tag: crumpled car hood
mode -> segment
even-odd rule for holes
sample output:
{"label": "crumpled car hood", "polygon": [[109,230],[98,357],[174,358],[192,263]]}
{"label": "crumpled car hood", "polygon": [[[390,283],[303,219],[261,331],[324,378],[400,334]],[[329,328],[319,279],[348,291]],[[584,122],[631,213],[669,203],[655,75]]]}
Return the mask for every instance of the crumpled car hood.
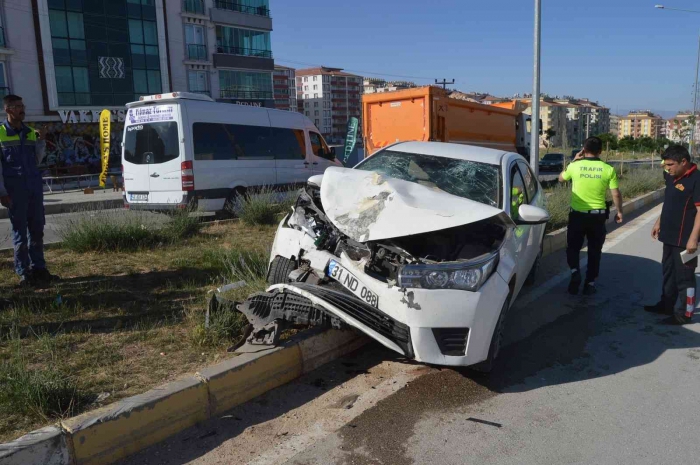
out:
{"label": "crumpled car hood", "polygon": [[373,241],[413,235],[451,228],[495,217],[507,226],[514,226],[512,220],[500,209],[450,194],[441,190],[402,180],[386,177],[374,172],[344,168],[330,167],[325,171],[321,185],[321,201],[327,216],[339,230],[354,240],[360,242]]}

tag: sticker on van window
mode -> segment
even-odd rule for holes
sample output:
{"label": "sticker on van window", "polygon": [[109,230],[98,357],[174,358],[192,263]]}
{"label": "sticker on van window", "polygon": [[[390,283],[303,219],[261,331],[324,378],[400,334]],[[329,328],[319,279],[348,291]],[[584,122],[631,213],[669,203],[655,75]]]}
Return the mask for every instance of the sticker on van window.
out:
{"label": "sticker on van window", "polygon": [[143,125],[138,125],[134,126],[128,126],[127,129],[128,132],[135,131],[139,131],[143,130]]}
{"label": "sticker on van window", "polygon": [[146,123],[168,121],[174,120],[174,106],[170,105],[161,105],[157,106],[152,106],[133,108],[128,110],[127,115],[127,119],[130,124]]}

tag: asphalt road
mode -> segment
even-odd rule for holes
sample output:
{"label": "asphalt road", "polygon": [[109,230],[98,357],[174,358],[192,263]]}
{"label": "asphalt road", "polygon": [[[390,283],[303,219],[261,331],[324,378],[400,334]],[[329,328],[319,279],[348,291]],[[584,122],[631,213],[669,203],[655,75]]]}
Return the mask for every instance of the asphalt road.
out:
{"label": "asphalt road", "polygon": [[405,360],[375,344],[239,407],[219,418],[186,431],[123,462],[127,464],[378,464],[562,464],[575,463],[620,464],[697,463],[700,447],[695,437],[700,406],[693,396],[700,382],[700,325],[670,326],[659,316],[643,313],[641,305],[659,298],[661,245],[649,239],[650,228],[661,210],[657,208],[608,235],[597,296],[569,296],[566,292],[568,273],[562,251],[550,256],[538,286],[521,295],[510,313],[506,330],[506,343],[494,373],[487,378],[468,371],[428,367]]}

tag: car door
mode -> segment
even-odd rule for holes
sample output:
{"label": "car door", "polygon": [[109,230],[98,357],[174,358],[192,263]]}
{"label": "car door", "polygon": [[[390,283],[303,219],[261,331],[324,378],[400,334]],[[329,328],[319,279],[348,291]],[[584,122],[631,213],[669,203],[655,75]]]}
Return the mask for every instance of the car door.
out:
{"label": "car door", "polygon": [[315,131],[309,130],[309,137],[311,148],[311,163],[314,174],[323,174],[328,167],[335,166],[342,166],[342,163],[338,160],[336,156],[332,154],[330,149],[321,135]]}
{"label": "car door", "polygon": [[525,279],[529,273],[537,253],[533,253],[532,226],[518,224],[518,208],[525,203],[530,203],[524,178],[517,163],[513,162],[510,166],[510,187],[508,205],[510,216],[517,225],[513,233],[515,244],[515,256],[517,280],[517,289],[520,289]]}
{"label": "car door", "polygon": [[[544,194],[536,177],[527,163],[523,161],[518,161],[518,165],[524,180],[529,204],[537,207],[544,208],[545,204]],[[530,242],[530,255],[528,259],[534,262],[541,250],[542,243],[546,227],[546,223],[544,224],[531,226]]]}

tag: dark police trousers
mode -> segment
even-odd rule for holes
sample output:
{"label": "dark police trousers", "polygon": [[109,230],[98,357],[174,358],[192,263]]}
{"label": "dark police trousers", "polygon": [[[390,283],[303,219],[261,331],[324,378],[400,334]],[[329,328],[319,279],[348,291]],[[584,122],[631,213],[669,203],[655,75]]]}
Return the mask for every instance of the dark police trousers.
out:
{"label": "dark police trousers", "polygon": [[695,258],[684,265],[679,254],[686,248],[664,244],[663,249],[662,264],[663,282],[661,303],[662,302],[665,310],[669,311],[674,310],[677,314],[685,313],[686,305],[687,289],[695,289],[696,285],[696,281],[695,270],[698,264],[698,259]]}
{"label": "dark police trousers", "polygon": [[567,233],[567,260],[568,264],[571,269],[579,269],[579,256],[585,239],[587,239],[588,249],[588,263],[586,277],[586,283],[595,281],[598,276],[599,271],[603,245],[606,237],[606,214],[591,214],[572,211],[569,215],[569,221]]}

